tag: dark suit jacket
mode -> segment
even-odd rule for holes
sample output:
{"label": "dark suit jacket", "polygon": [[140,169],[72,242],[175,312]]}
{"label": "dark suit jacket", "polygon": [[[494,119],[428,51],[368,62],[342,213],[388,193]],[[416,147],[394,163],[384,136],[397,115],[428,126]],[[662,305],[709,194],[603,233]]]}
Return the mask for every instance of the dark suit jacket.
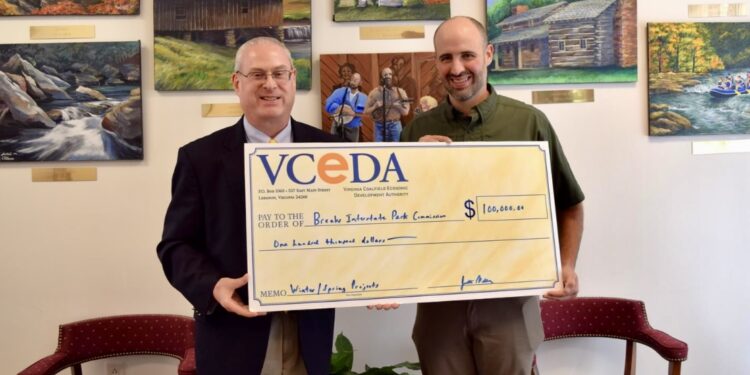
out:
{"label": "dark suit jacket", "polygon": [[[162,240],[156,249],[169,282],[186,297],[195,308],[197,369],[201,375],[260,374],[265,356],[272,314],[254,318],[244,318],[227,312],[213,299],[213,287],[221,277],[238,278],[247,272],[245,204],[243,150],[246,137],[241,118],[236,124],[194,141],[180,148],[172,182],[172,199],[167,211]],[[333,337],[334,310],[328,309],[291,312],[298,315],[300,351],[309,374],[327,375]],[[296,142],[334,142],[338,139],[315,128],[292,120],[292,139]],[[243,299],[247,299],[247,287],[237,292]]]}

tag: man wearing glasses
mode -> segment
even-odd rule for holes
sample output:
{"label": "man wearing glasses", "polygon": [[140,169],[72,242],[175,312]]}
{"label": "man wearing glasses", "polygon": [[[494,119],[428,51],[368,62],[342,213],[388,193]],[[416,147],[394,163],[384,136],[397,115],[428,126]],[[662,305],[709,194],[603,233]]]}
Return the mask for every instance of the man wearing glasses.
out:
{"label": "man wearing glasses", "polygon": [[156,249],[168,281],[194,305],[196,324],[196,353],[197,371],[202,374],[278,375],[327,374],[333,338],[333,309],[272,313],[268,314],[250,311],[247,306],[247,273],[243,162],[243,144],[247,142],[335,142],[336,138],[320,130],[292,119],[291,114],[296,92],[296,74],[289,50],[275,38],[259,37],[244,43],[237,52],[232,83],[245,115],[234,125],[192,142],[179,149],[172,185],[172,199],[167,210],[162,240]]}

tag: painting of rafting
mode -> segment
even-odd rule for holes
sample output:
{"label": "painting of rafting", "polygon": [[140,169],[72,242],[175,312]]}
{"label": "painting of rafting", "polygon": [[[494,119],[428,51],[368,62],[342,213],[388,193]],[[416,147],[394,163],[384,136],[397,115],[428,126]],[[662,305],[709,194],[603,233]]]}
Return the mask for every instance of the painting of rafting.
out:
{"label": "painting of rafting", "polygon": [[13,44],[0,45],[0,162],[27,161],[72,161],[143,160],[143,131],[142,120],[140,42],[128,42]]}
{"label": "painting of rafting", "polygon": [[648,59],[649,135],[657,136],[750,134],[750,23],[649,23],[648,28]]}

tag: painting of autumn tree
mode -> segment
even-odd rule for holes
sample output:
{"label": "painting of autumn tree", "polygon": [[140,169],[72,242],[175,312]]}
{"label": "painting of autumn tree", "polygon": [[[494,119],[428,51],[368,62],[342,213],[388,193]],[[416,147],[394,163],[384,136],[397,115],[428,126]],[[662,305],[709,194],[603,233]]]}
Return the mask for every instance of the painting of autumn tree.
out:
{"label": "painting of autumn tree", "polygon": [[0,16],[30,16],[83,15],[135,15],[139,13],[140,0],[28,0],[0,0]]}
{"label": "painting of autumn tree", "polygon": [[[649,24],[649,73],[656,73],[677,72],[704,73],[726,69],[722,59],[716,52],[716,47],[721,47],[721,42],[718,38],[718,24],[682,23]],[[736,30],[726,30],[732,33],[736,31],[742,31],[742,27]]]}

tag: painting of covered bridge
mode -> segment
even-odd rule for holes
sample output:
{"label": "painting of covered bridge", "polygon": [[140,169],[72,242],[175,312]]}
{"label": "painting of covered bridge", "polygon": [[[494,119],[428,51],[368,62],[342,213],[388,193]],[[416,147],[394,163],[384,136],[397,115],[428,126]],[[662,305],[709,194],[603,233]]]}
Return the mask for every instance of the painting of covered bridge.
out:
{"label": "painting of covered bridge", "polygon": [[236,49],[244,42],[257,36],[269,36],[281,40],[291,50],[297,72],[297,89],[309,90],[311,71],[311,0],[160,0],[154,2],[155,58],[155,85],[157,90],[176,91],[199,90],[231,90],[231,77]]}

